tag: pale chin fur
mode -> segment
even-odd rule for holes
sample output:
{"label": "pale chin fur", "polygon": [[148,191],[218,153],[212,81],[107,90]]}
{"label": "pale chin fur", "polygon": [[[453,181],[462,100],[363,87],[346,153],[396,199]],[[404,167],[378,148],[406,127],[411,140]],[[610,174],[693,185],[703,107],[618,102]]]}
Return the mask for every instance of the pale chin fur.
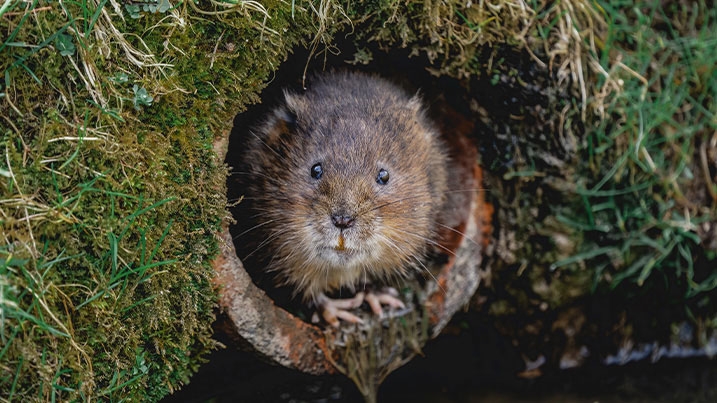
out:
{"label": "pale chin fur", "polygon": [[355,266],[365,258],[362,252],[353,249],[342,251],[338,251],[333,248],[327,248],[320,248],[317,259],[321,259],[325,265],[331,268],[339,270],[345,270],[353,268]]}
{"label": "pale chin fur", "polygon": [[368,262],[377,262],[380,257],[378,251],[383,250],[377,238],[372,236],[367,239],[357,240],[353,231],[344,231],[344,251],[338,250],[340,231],[337,230],[325,235],[316,234],[317,238],[324,239],[323,246],[317,249],[317,255],[314,259],[322,261],[317,265],[327,267],[337,270],[351,270],[365,267]]}

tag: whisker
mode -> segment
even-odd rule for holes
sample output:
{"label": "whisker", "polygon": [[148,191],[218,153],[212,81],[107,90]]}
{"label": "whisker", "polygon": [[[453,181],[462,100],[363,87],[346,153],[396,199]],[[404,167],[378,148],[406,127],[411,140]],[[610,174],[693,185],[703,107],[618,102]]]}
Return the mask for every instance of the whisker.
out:
{"label": "whisker", "polygon": [[447,225],[436,222],[436,224],[453,232],[463,236],[465,240],[466,239],[467,239],[478,248],[482,248],[482,246],[473,239],[463,232],[460,231]]}
{"label": "whisker", "polygon": [[425,193],[415,194],[412,196],[407,197],[389,201],[385,203],[375,206],[372,207],[363,212],[360,212],[360,214],[364,214],[368,212],[372,211],[388,206],[392,204],[399,203],[403,201],[413,199],[425,197],[429,197],[430,199],[431,194],[427,192]]}
{"label": "whisker", "polygon": [[422,240],[439,248],[444,250],[447,253],[453,256],[456,256],[455,252],[442,245],[438,242],[434,240],[424,236],[417,233],[407,231],[396,228],[391,228],[391,229]]}
{"label": "whisker", "polygon": [[480,187],[481,188],[476,188],[456,189],[451,189],[444,192],[442,193],[445,194],[461,193],[478,192],[489,192],[492,190],[491,189]]}
{"label": "whisker", "polygon": [[[418,256],[406,256],[408,257],[404,260],[407,264],[411,259],[417,263],[422,267],[424,271],[428,273],[437,285],[443,292],[445,294],[445,290],[440,284],[437,279],[433,274],[421,260]],[[395,249],[400,252],[400,246],[396,245],[394,241],[387,237],[382,235],[382,239],[384,239],[389,245]]]}
{"label": "whisker", "polygon": [[280,236],[281,236],[289,232],[288,228],[283,230],[274,232],[261,242],[252,252],[245,256],[242,260],[243,260],[247,259],[253,255],[262,248]]}
{"label": "whisker", "polygon": [[409,262],[409,256],[404,253],[400,246],[395,243],[395,241],[388,237],[383,234],[379,234],[379,238],[383,240],[391,247],[395,250],[400,257],[404,264]]}
{"label": "whisker", "polygon": [[276,150],[271,147],[258,135],[253,131],[250,131],[250,134],[254,136],[259,142],[265,146],[278,158],[284,163],[288,162],[284,159],[284,157],[279,154]]}
{"label": "whisker", "polygon": [[228,176],[237,175],[247,175],[245,176],[253,175],[257,175],[261,176],[270,181],[273,181],[277,179],[273,177],[268,175],[261,172],[241,171],[231,171]]}
{"label": "whisker", "polygon": [[[377,206],[374,206],[364,211],[357,213],[360,215],[372,211],[397,203],[407,200],[415,199],[416,198],[429,197],[433,196],[428,192],[421,193],[415,194],[414,195],[398,199],[392,200]],[[468,188],[464,189],[458,189],[448,190],[442,193],[445,194],[469,193],[474,192],[489,192],[491,189],[483,188]]]}
{"label": "whisker", "polygon": [[434,275],[425,265],[421,260],[416,257],[414,257],[414,259],[419,265],[423,267],[423,268],[430,276],[443,293],[446,294],[446,291],[442,286],[438,280]]}
{"label": "whisker", "polygon": [[275,220],[271,220],[263,222],[248,229],[233,237],[233,240],[235,240],[249,232],[268,224],[270,224],[273,222],[277,221],[279,219],[273,219]]}
{"label": "whisker", "polygon": [[268,216],[272,217],[276,217],[277,213],[276,212],[269,209],[264,209],[263,211],[256,209],[252,209],[256,211],[257,212],[249,217],[253,220]]}

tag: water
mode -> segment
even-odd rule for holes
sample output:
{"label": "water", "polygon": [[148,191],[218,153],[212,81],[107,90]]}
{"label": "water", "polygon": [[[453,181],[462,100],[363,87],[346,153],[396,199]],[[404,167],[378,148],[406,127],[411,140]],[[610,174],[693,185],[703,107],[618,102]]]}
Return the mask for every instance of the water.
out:
{"label": "water", "polygon": [[[379,391],[378,402],[396,402],[400,401],[445,403],[488,402],[717,402],[717,362],[706,358],[664,359],[654,364],[645,360],[623,365],[607,365],[597,361],[588,363],[581,368],[567,371],[556,368],[541,368],[541,377],[533,378],[515,376],[520,372],[522,364],[508,349],[500,346],[500,337],[482,328],[482,337],[469,331],[442,335],[427,344],[424,357],[419,357],[390,375]],[[186,387],[165,399],[165,403],[184,402],[361,402],[361,397],[351,382],[341,376],[310,376],[262,362],[251,353],[231,348],[215,352]]]}

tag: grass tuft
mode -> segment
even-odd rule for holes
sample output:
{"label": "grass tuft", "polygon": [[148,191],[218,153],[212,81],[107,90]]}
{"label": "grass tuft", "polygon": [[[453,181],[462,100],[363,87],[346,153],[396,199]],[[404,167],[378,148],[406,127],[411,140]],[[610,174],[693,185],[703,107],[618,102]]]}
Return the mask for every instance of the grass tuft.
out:
{"label": "grass tuft", "polygon": [[582,201],[582,206],[572,218],[592,241],[583,247],[603,253],[593,253],[583,261],[606,269],[595,280],[605,280],[614,288],[627,281],[642,287],[648,281],[677,281],[681,285],[686,300],[709,290],[711,259],[704,252],[708,240],[701,236],[700,227],[716,219],[715,199],[710,199],[708,189],[713,175],[701,168],[700,148],[707,144],[717,128],[714,109],[715,71],[716,56],[707,50],[717,43],[706,27],[717,27],[717,13],[703,4],[698,4],[673,18],[668,18],[665,10],[658,4],[626,9],[611,4],[602,4],[609,14],[623,17],[611,20],[603,52],[609,54],[626,45],[631,47],[612,68],[610,59],[603,59],[602,69],[609,72],[596,89],[600,94],[619,84],[619,91],[609,99],[599,99],[596,111],[603,117],[586,137],[586,166],[576,190]]}
{"label": "grass tuft", "polygon": [[[282,12],[273,17],[258,2],[210,2],[211,9],[229,11],[218,14],[198,12],[195,2],[147,1],[128,4],[112,0],[78,2],[18,1],[0,1],[0,30],[5,33],[0,44],[0,321],[0,395],[17,400],[157,400],[185,383],[214,342],[210,339],[215,297],[209,261],[218,248],[214,236],[225,214],[223,193],[225,169],[212,150],[213,137],[230,130],[233,116],[255,98],[269,73],[304,34],[300,31],[282,38],[276,34],[291,24]],[[244,49],[245,43],[261,43],[270,37],[275,46],[262,51]]]}

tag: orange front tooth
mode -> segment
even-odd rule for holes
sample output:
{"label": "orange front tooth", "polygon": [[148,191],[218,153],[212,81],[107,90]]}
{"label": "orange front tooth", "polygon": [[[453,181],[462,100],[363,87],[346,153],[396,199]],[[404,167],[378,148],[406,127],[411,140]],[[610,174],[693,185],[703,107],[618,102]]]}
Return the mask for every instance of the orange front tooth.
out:
{"label": "orange front tooth", "polygon": [[345,245],[344,238],[342,234],[340,234],[338,239],[338,243],[336,247],[335,246],[335,250],[340,251],[344,251],[345,249]]}

